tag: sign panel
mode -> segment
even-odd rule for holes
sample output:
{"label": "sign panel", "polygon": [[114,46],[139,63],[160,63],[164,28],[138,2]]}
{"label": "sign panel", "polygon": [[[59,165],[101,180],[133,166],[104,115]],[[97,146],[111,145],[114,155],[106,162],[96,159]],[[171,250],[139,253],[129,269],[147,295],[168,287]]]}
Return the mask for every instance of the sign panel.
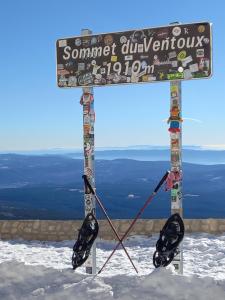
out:
{"label": "sign panel", "polygon": [[136,30],[121,32],[59,39],[56,44],[57,52],[57,83],[59,87],[74,87],[101,86],[108,85],[137,83],[178,80],[185,80],[210,77],[212,72],[211,61],[212,63],[211,38],[211,23],[201,22],[203,23],[183,24],[175,24],[164,27]]}

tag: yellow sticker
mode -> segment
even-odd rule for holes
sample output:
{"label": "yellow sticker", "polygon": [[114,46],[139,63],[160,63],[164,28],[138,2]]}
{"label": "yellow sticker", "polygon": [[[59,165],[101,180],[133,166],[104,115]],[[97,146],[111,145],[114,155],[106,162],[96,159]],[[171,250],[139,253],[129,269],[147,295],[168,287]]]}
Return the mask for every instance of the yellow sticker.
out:
{"label": "yellow sticker", "polygon": [[172,85],[171,88],[171,93],[178,93],[178,86],[174,85]]}
{"label": "yellow sticker", "polygon": [[200,25],[199,27],[198,25],[198,30],[201,34],[202,33],[205,31],[205,26],[204,25]]}
{"label": "yellow sticker", "polygon": [[142,81],[146,81],[144,82],[148,81],[148,75],[144,75],[143,77],[142,75]]}
{"label": "yellow sticker", "polygon": [[180,52],[179,52],[177,56],[177,59],[181,61],[182,60],[186,57],[186,51],[184,50]]}
{"label": "yellow sticker", "polygon": [[117,62],[117,56],[111,56],[111,61],[113,62]]}

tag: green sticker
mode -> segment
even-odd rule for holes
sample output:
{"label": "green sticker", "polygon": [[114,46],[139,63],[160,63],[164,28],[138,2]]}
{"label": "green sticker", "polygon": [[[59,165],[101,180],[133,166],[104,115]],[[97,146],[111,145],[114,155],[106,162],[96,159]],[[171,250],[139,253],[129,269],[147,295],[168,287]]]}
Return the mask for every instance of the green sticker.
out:
{"label": "green sticker", "polygon": [[171,191],[171,195],[172,197],[176,197],[178,192],[176,189],[172,189]]}
{"label": "green sticker", "polygon": [[177,72],[178,73],[168,74],[167,75],[167,79],[170,80],[183,79],[184,78],[184,74],[182,71],[181,73]]}
{"label": "green sticker", "polygon": [[181,61],[182,60],[185,58],[186,58],[186,52],[187,51],[183,50],[182,51],[178,53],[177,58],[177,59]]}

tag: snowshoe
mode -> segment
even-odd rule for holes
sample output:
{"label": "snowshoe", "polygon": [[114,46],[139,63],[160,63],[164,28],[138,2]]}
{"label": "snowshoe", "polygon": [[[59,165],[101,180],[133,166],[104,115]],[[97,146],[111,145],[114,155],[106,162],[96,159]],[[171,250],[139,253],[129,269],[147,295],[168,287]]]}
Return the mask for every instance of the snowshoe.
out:
{"label": "snowshoe", "polygon": [[74,270],[78,267],[82,265],[87,259],[90,253],[91,248],[98,234],[99,226],[97,220],[93,214],[94,213],[89,213],[85,218],[81,228],[80,228],[77,240],[73,247],[72,264]]}
{"label": "snowshoe", "polygon": [[167,220],[163,228],[160,232],[160,235],[158,240],[156,244],[156,251],[154,252],[153,259],[153,263],[156,268],[161,267],[165,267],[169,265],[172,261],[175,256],[179,253],[178,247],[184,236],[184,230],[185,232],[184,224],[182,219],[178,213],[175,213]]}

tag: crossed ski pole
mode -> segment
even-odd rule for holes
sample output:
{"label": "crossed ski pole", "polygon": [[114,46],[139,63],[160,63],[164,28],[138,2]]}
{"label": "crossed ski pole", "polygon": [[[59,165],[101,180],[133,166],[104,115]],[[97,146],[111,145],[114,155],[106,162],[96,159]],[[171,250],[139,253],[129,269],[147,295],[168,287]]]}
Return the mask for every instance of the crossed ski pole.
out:
{"label": "crossed ski pole", "polygon": [[[112,229],[118,240],[119,241],[118,246],[121,244],[122,247],[131,263],[137,274],[138,272],[138,271],[133,262],[130,256],[122,242],[123,238],[121,239],[118,234],[106,211],[101,201],[92,187],[86,175],[83,175],[82,178],[84,179],[85,187],[86,189],[88,186],[89,191],[92,193],[96,200],[103,212],[106,217],[108,222],[109,222],[110,226]],[[100,273],[99,271],[98,274]]]}
{"label": "crossed ski pole", "polygon": [[99,271],[98,274],[100,274],[113,255],[118,248],[120,244],[123,245],[122,243],[124,239],[125,239],[136,222],[137,220],[141,215],[145,209],[157,193],[160,188],[164,182],[167,178],[169,174],[169,171],[167,171],[158,184],[151,195],[148,198],[142,208],[141,208],[136,216],[130,225],[127,230],[124,234],[120,240],[119,238],[119,242],[114,249],[102,267]]}

